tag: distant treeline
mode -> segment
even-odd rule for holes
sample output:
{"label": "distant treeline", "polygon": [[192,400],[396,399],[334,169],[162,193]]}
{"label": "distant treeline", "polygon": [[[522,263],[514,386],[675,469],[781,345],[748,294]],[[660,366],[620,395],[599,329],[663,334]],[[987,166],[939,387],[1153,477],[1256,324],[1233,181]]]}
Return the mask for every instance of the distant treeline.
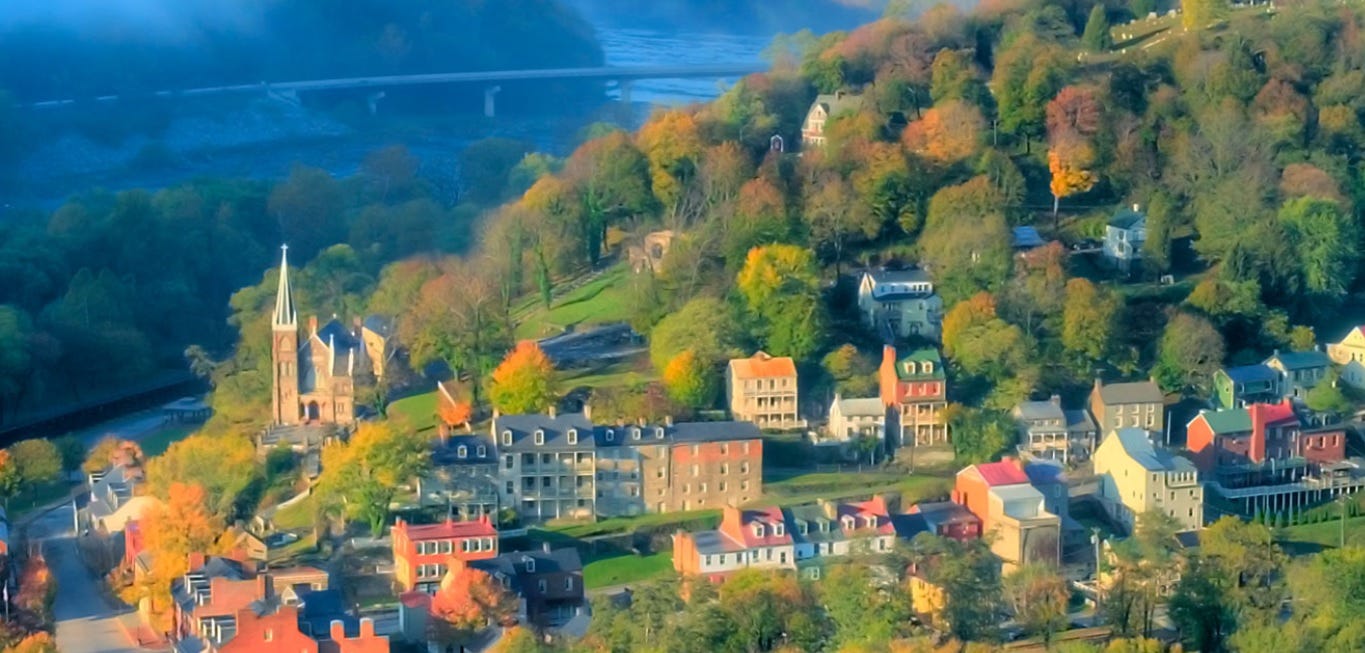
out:
{"label": "distant treeline", "polygon": [[[229,3],[231,8],[192,1],[163,0],[154,15],[146,10],[98,7],[85,0],[57,0],[52,11],[27,10],[30,16],[0,20],[0,86],[22,101],[115,94],[130,96],[158,90],[265,81],[376,74],[600,65],[604,57],[588,22],[558,0],[499,0],[495,2],[452,2],[448,0],[278,0],[250,3]],[[111,16],[93,20],[96,11]]]}
{"label": "distant treeline", "polygon": [[644,25],[664,28],[701,31],[716,30],[765,34],[809,28],[819,32],[853,28],[877,18],[885,4],[885,0],[657,0],[649,2],[634,0],[566,0],[596,22],[635,26]]}

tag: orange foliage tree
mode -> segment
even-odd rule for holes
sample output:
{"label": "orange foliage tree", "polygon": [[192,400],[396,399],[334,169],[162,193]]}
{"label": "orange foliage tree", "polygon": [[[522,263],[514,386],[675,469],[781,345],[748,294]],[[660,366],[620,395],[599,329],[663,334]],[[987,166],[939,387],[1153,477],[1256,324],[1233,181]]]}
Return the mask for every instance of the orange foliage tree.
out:
{"label": "orange foliage tree", "polygon": [[534,341],[526,340],[518,343],[492,373],[488,393],[492,405],[503,413],[516,414],[535,412],[545,409],[555,398],[555,370],[551,361]]}
{"label": "orange foliage tree", "polygon": [[154,556],[153,579],[154,587],[148,588],[148,594],[154,599],[168,596],[170,581],[188,572],[188,555],[194,552],[209,552],[222,529],[222,522],[208,509],[206,492],[200,484],[171,483],[166,503],[155,507],[146,514],[142,528],[145,539],[145,548]]}
{"label": "orange foliage tree", "polygon": [[58,649],[55,641],[49,633],[45,632],[38,632],[29,635],[5,650],[5,653],[57,653]]}
{"label": "orange foliage tree", "polygon": [[1094,175],[1083,168],[1084,159],[1080,157],[1068,159],[1064,151],[1057,149],[1051,149],[1048,154],[1049,169],[1051,174],[1050,189],[1054,199],[1053,214],[1055,220],[1059,210],[1060,198],[1087,191],[1092,188],[1095,182]]}
{"label": "orange foliage tree", "polygon": [[442,581],[440,588],[432,599],[431,610],[431,636],[434,641],[447,645],[468,643],[473,636],[489,625],[509,626],[515,623],[519,600],[487,573],[478,569],[467,567],[448,573]]}
{"label": "orange foliage tree", "polygon": [[940,163],[952,163],[966,159],[978,151],[982,135],[985,129],[985,120],[978,108],[960,100],[950,100],[925,111],[920,119],[908,124],[902,135],[902,142],[908,150]]}
{"label": "orange foliage tree", "polygon": [[714,399],[716,371],[709,368],[705,361],[698,357],[693,350],[688,349],[674,357],[666,366],[663,372],[663,381],[668,394],[673,400],[692,408],[704,408]]}
{"label": "orange foliage tree", "polygon": [[446,427],[467,426],[472,417],[473,409],[467,388],[462,384],[453,381],[449,383],[438,382],[437,416]]}
{"label": "orange foliage tree", "polygon": [[1056,219],[1061,198],[1087,191],[1094,186],[1096,176],[1089,170],[1096,162],[1093,140],[1101,127],[1101,106],[1095,88],[1079,86],[1066,86],[1046,105],[1046,120],[1050,147],[1048,158],[1051,175],[1050,189],[1054,198],[1053,214]]}

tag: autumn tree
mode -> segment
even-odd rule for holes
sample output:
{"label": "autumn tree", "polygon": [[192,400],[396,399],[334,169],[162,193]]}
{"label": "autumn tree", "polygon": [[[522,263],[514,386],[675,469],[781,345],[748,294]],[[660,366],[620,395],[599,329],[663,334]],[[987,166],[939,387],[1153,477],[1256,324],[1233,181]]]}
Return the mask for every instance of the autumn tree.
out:
{"label": "autumn tree", "polygon": [[1087,191],[1094,185],[1096,179],[1091,169],[1097,161],[1093,140],[1101,127],[1101,106],[1095,89],[1090,87],[1066,86],[1046,106],[1046,123],[1050,147],[1048,157],[1051,180],[1050,186],[1054,199],[1053,214],[1055,219],[1059,208],[1060,198]]}
{"label": "autumn tree", "polygon": [[1067,351],[1091,361],[1103,361],[1112,350],[1116,335],[1121,304],[1118,298],[1098,287],[1087,279],[1077,277],[1067,282],[1065,295],[1062,342]]}
{"label": "autumn tree", "polygon": [[736,285],[747,306],[752,328],[770,354],[803,359],[817,351],[823,334],[825,319],[817,267],[809,250],[791,245],[771,245],[750,250],[743,268],[737,276]]}
{"label": "autumn tree", "polygon": [[728,225],[724,225],[724,253],[727,263],[734,267],[740,265],[747,252],[754,247],[787,241],[790,236],[792,227],[787,214],[787,202],[781,189],[770,180],[763,176],[747,181],[740,189],[732,219]]}
{"label": "autumn tree", "polygon": [[695,117],[686,111],[675,109],[659,111],[640,127],[635,141],[649,162],[653,193],[661,205],[673,211],[683,193],[683,188],[694,176],[703,153],[703,144]]}
{"label": "autumn tree", "polygon": [[[201,487],[205,504],[211,513],[221,519],[228,519],[235,515],[237,500],[256,478],[256,448],[249,437],[238,433],[212,434],[201,432],[174,443],[163,454],[147,462],[147,483],[151,493],[164,500],[169,500],[177,487],[194,483]],[[243,506],[246,512],[254,511],[255,506]]]}
{"label": "autumn tree", "polygon": [[555,368],[549,358],[533,340],[523,340],[515,346],[492,373],[487,394],[493,406],[505,414],[516,414],[531,413],[543,410],[556,399]]}
{"label": "autumn tree", "polygon": [[151,584],[143,588],[144,596],[153,602],[153,610],[158,611],[169,606],[159,603],[169,599],[170,582],[190,570],[188,556],[192,553],[213,553],[211,548],[222,531],[223,520],[213,512],[206,490],[197,483],[174,482],[169,487],[165,500],[152,508],[143,519],[141,529],[144,536],[146,549],[154,554]]}
{"label": "autumn tree", "polygon": [[445,645],[459,645],[470,644],[481,631],[490,626],[509,626],[515,623],[519,600],[499,582],[483,570],[461,565],[460,569],[449,571],[432,599],[431,610],[430,635],[433,641]]}
{"label": "autumn tree", "polygon": [[446,427],[468,426],[473,416],[473,408],[470,397],[471,393],[469,386],[453,380],[449,382],[437,382],[437,416]]}
{"label": "autumn tree", "polygon": [[942,335],[945,353],[967,373],[983,377],[995,385],[996,396],[987,401],[992,408],[1006,407],[1027,395],[1032,389],[1036,368],[1030,365],[1023,352],[1031,349],[1027,337],[1018,326],[1008,323],[999,317],[994,297],[988,293],[980,293],[955,305],[944,317]]}
{"label": "autumn tree", "polygon": [[938,104],[924,112],[920,119],[910,123],[902,134],[901,141],[908,150],[938,163],[949,164],[968,159],[979,152],[986,123],[979,108],[960,100],[950,100]]}
{"label": "autumn tree", "polygon": [[986,541],[979,539],[962,542],[928,533],[920,533],[908,544],[909,556],[928,581],[942,588],[944,595],[943,616],[949,633],[958,640],[969,641],[989,639],[993,636],[1004,604],[999,561],[991,552]]}
{"label": "autumn tree", "polygon": [[115,452],[120,448],[120,439],[112,435],[107,435],[97,441],[90,449],[82,466],[82,470],[87,474],[98,473],[108,468]]}
{"label": "autumn tree", "polygon": [[649,335],[649,355],[655,369],[662,373],[668,363],[685,351],[692,351],[699,360],[709,365],[715,365],[742,354],[740,344],[741,334],[731,310],[723,301],[711,297],[701,296],[691,300],[659,322]]}
{"label": "autumn tree", "polygon": [[44,438],[34,438],[18,442],[7,449],[10,455],[12,464],[20,471],[22,484],[32,486],[50,482],[58,479],[63,471],[62,455],[53,442]]}
{"label": "autumn tree", "polygon": [[989,93],[973,63],[970,54],[964,51],[945,48],[938,51],[934,57],[931,69],[930,95],[935,103],[943,103],[953,101],[961,101],[973,104],[979,107],[990,100]]}
{"label": "autumn tree", "polygon": [[510,344],[511,331],[506,312],[499,298],[496,282],[475,262],[449,260],[441,264],[441,274],[424,282],[418,291],[415,304],[406,310],[398,326],[398,338],[407,346],[410,364],[419,371],[434,363],[444,363],[458,378],[469,377],[474,394],[472,399],[476,404],[479,399],[478,391],[484,379]]}
{"label": "autumn tree", "polygon": [[1228,0],[1182,0],[1181,5],[1182,14],[1181,19],[1183,28],[1187,31],[1203,30],[1226,15],[1229,9]]}
{"label": "autumn tree", "polygon": [[327,444],[322,453],[322,474],[316,486],[318,494],[324,503],[343,503],[351,515],[365,520],[375,536],[381,535],[399,486],[426,471],[430,464],[429,444],[426,437],[403,423],[390,420],[381,422],[364,422],[356,430],[348,442]]}
{"label": "autumn tree", "polygon": [[582,211],[581,227],[587,261],[595,265],[602,253],[607,227],[628,218],[651,211],[654,205],[654,197],[651,191],[649,162],[624,133],[615,132],[583,144],[572,154],[565,166],[563,175],[575,192]]}
{"label": "autumn tree", "polygon": [[1162,336],[1159,347],[1156,374],[1164,388],[1180,388],[1192,383],[1211,380],[1213,374],[1221,365],[1225,354],[1223,337],[1208,320],[1200,316],[1184,312],[1177,312],[1169,321]]}
{"label": "autumn tree", "polygon": [[717,388],[715,383],[718,373],[713,365],[709,365],[689,349],[675,356],[667,365],[663,371],[663,381],[670,397],[674,400],[688,407],[696,409],[706,408],[714,401]]}
{"label": "autumn tree", "polygon": [[851,344],[846,343],[827,354],[822,361],[822,365],[834,383],[834,391],[846,398],[875,396],[878,386],[877,367],[874,361]]}
{"label": "autumn tree", "polygon": [[1056,322],[1063,312],[1066,285],[1068,281],[1066,273],[1067,251],[1061,243],[1055,241],[1022,253],[1017,257],[1015,275],[999,296],[999,312],[1005,319],[1022,327],[1026,333],[1037,336],[1042,331],[1058,332]]}
{"label": "autumn tree", "polygon": [[1053,635],[1067,628],[1067,609],[1070,593],[1068,582],[1056,569],[1040,563],[1032,563],[1020,567],[1004,578],[1005,594],[1017,621],[1027,632],[1040,638],[1045,648],[1049,648]]}
{"label": "autumn tree", "polygon": [[843,260],[846,249],[853,244],[867,241],[877,236],[882,228],[882,222],[866,204],[858,201],[853,186],[837,173],[830,171],[820,176],[819,181],[806,187],[809,194],[805,199],[804,216],[809,232],[811,246],[821,253],[825,259],[834,261],[837,270]]}

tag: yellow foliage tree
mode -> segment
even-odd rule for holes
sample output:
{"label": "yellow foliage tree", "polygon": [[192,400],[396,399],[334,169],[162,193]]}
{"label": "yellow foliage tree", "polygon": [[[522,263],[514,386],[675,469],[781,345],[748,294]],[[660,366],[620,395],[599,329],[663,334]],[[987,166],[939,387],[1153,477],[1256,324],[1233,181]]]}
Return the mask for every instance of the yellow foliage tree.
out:
{"label": "yellow foliage tree", "polygon": [[[1067,157],[1065,152],[1055,147],[1048,152],[1049,169],[1051,173],[1050,189],[1054,198],[1053,215],[1055,220],[1059,210],[1060,198],[1090,190],[1095,185],[1095,178],[1093,174],[1082,167],[1083,163],[1088,157],[1079,156]],[[1084,149],[1079,147],[1069,149],[1077,150]],[[1071,152],[1076,155],[1080,152]]]}
{"label": "yellow foliage tree", "polygon": [[488,394],[492,405],[503,413],[512,414],[528,413],[543,410],[555,399],[555,368],[550,360],[534,341],[526,340],[518,343],[492,373]]}
{"label": "yellow foliage tree", "polygon": [[201,485],[176,482],[169,487],[168,498],[164,504],[154,507],[144,518],[142,526],[146,549],[152,556],[154,563],[149,585],[139,588],[142,597],[151,599],[153,612],[160,612],[166,608],[171,581],[188,572],[188,554],[195,552],[210,553],[222,529],[222,521],[210,511],[205,490]]}
{"label": "yellow foliage tree", "polygon": [[708,368],[707,364],[695,354],[693,350],[688,349],[674,357],[666,366],[663,373],[663,381],[670,398],[691,408],[704,408],[713,400],[716,388],[713,380],[716,376],[715,371]]}
{"label": "yellow foliage tree", "polygon": [[704,147],[695,117],[683,110],[673,109],[657,113],[641,127],[637,135],[637,144],[649,162],[653,193],[664,207],[673,207],[681,196],[684,183],[695,171],[704,151]]}

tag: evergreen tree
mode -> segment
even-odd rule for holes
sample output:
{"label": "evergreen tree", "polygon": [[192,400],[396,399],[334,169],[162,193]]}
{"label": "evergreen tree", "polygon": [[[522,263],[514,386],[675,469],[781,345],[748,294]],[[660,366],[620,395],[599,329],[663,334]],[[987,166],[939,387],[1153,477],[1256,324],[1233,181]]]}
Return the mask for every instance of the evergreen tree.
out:
{"label": "evergreen tree", "polygon": [[1113,45],[1108,18],[1103,3],[1094,5],[1091,11],[1082,36],[1082,44],[1089,52],[1103,52],[1109,50]]}

